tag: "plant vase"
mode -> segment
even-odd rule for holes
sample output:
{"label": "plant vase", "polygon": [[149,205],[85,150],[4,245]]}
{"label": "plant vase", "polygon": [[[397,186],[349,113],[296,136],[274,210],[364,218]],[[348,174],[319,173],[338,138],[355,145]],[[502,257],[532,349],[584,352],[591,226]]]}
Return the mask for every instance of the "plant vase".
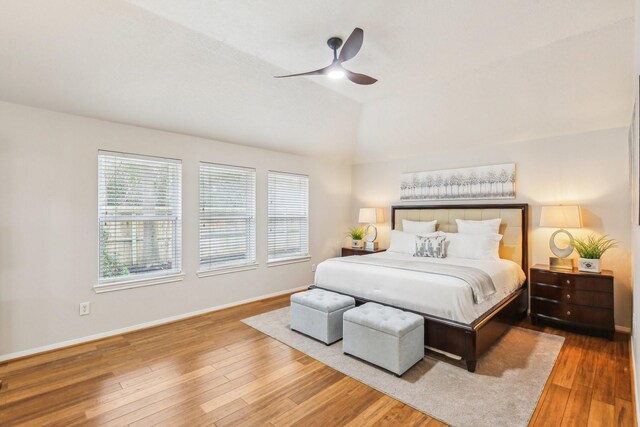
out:
{"label": "plant vase", "polygon": [[596,273],[601,273],[601,260],[599,259],[579,258],[578,267],[579,271]]}
{"label": "plant vase", "polygon": [[352,248],[355,249],[361,249],[362,247],[362,240],[352,239]]}

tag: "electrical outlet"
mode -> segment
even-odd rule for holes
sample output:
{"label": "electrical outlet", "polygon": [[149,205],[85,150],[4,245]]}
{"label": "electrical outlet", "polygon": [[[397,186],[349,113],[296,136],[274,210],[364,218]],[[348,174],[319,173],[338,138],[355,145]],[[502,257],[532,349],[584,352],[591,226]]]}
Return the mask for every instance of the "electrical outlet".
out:
{"label": "electrical outlet", "polygon": [[79,304],[79,314],[80,316],[89,315],[91,310],[90,303],[91,302],[83,302]]}
{"label": "electrical outlet", "polygon": [[317,265],[316,264],[312,264],[311,267],[311,271],[313,272],[317,271],[316,270]]}

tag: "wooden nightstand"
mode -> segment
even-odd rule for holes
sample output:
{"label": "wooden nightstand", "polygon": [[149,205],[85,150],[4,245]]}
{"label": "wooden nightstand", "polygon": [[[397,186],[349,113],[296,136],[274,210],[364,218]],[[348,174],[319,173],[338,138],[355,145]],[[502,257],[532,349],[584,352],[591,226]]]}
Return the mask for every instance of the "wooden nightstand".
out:
{"label": "wooden nightstand", "polygon": [[343,257],[347,256],[358,255],[367,255],[375,253],[378,253],[386,251],[386,249],[377,249],[373,251],[369,251],[362,249],[342,248],[341,256]]}
{"label": "wooden nightstand", "polygon": [[530,312],[533,325],[543,320],[584,330],[592,333],[605,334],[609,339],[613,339],[615,331],[614,314],[614,277],[612,271],[604,270],[600,273],[589,273],[579,272],[576,268],[572,271],[552,269],[545,265],[535,265],[530,270],[530,293],[531,297]]}

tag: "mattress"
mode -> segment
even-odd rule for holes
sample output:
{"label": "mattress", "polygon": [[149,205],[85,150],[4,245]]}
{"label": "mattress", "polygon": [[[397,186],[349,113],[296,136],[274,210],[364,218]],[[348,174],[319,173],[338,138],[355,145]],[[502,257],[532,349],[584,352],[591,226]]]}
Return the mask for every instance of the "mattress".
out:
{"label": "mattress", "polygon": [[525,274],[517,263],[509,260],[478,260],[455,258],[436,259],[432,258],[417,258],[406,254],[386,252],[366,255],[370,261],[374,259],[395,260],[424,260],[424,262],[466,266],[480,269],[490,276],[496,288],[495,294],[479,304],[474,303],[472,289],[468,283],[456,277],[378,265],[341,262],[341,258],[328,259],[317,266],[314,284],[319,287],[362,298],[467,324],[471,323],[489,310],[508,295],[518,289],[525,282]]}

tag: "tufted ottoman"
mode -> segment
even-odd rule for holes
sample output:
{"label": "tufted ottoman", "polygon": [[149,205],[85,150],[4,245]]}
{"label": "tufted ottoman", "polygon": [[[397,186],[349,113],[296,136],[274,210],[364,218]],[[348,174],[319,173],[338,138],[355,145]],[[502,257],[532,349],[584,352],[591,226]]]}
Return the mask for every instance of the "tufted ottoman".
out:
{"label": "tufted ottoman", "polygon": [[386,369],[400,376],[424,357],[424,318],[416,314],[385,306],[375,303],[367,303],[345,313],[343,319],[344,336],[343,347],[343,352],[352,355]]}
{"label": "tufted ottoman", "polygon": [[355,307],[355,300],[351,297],[319,289],[312,289],[307,291],[298,293],[291,295],[291,329],[303,333],[321,341],[328,345],[342,338],[343,332],[343,316],[344,312]]}

